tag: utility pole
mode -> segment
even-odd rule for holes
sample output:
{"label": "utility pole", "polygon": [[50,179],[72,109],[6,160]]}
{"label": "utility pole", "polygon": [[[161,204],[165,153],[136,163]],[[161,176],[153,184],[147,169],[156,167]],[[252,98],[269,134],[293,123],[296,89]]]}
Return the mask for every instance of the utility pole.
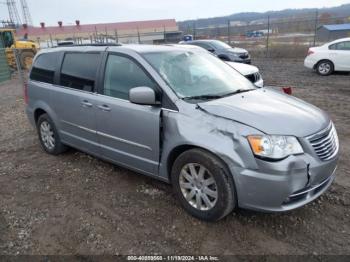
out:
{"label": "utility pole", "polygon": [[318,8],[316,11],[315,20],[314,35],[313,46],[317,45],[316,44],[317,31],[318,21]]}

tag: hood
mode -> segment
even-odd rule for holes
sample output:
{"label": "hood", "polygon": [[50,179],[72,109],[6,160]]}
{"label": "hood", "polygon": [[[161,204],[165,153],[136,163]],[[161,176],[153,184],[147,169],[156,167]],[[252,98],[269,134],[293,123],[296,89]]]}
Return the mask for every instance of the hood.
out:
{"label": "hood", "polygon": [[228,64],[239,72],[243,75],[245,76],[259,72],[259,69],[255,66],[250,65],[242,63],[231,62],[227,62],[227,64]]}
{"label": "hood", "polygon": [[207,102],[199,103],[198,106],[205,111],[210,114],[240,122],[255,128],[267,134],[274,135],[289,135],[299,137],[304,137],[316,133],[329,125],[330,120],[327,114],[318,108],[301,100],[291,96],[286,95],[275,90],[262,88],[252,91],[220,99]]}

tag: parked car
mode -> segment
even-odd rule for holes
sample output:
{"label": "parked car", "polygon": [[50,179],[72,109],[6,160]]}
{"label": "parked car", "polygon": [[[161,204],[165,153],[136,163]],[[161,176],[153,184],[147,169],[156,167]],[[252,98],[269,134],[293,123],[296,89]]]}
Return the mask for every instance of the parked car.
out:
{"label": "parked car", "polygon": [[[255,85],[259,87],[263,87],[264,86],[264,82],[262,76],[259,71],[259,69],[255,66],[241,63],[225,61],[228,64],[244,76]],[[205,52],[206,50],[200,47],[193,45],[189,45],[181,44],[183,45],[171,44],[167,44],[167,46],[178,46],[185,47],[189,49],[197,49],[197,51],[201,51],[201,50]]]}
{"label": "parked car", "polygon": [[316,70],[319,75],[326,76],[331,74],[335,71],[346,71],[350,72],[350,38],[343,38],[323,45],[318,47],[313,47],[309,49],[307,56],[304,62],[305,67]]}
{"label": "parked car", "polygon": [[221,41],[217,40],[196,40],[192,41],[180,42],[180,44],[193,45],[201,47],[212,53],[216,55],[221,59],[225,61],[228,61],[244,63],[249,64],[251,63],[251,59],[249,54],[247,50],[241,48],[233,47]]}
{"label": "parked car", "polygon": [[228,64],[239,72],[243,75],[256,86],[260,87],[264,87],[264,82],[259,70],[256,66],[241,63],[233,62],[227,62]]}
{"label": "parked car", "polygon": [[335,177],[339,146],[336,130],[329,116],[320,109],[300,100],[271,89],[257,88],[241,74],[209,53],[185,48],[168,46],[129,45],[125,46],[60,47],[43,50],[36,56],[25,92],[26,112],[31,123],[36,127],[41,146],[48,153],[54,155],[62,153],[70,146],[100,158],[172,184],[176,196],[184,209],[197,218],[212,221],[222,218],[238,207],[263,211],[279,212],[298,208],[314,200],[328,189]]}

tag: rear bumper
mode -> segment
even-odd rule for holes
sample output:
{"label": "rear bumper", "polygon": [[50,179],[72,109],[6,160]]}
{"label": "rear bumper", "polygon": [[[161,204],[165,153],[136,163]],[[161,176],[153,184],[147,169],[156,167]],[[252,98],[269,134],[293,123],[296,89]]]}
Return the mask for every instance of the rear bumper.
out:
{"label": "rear bumper", "polygon": [[260,169],[256,170],[243,169],[232,171],[239,175],[234,176],[237,191],[238,203],[238,207],[265,212],[280,212],[292,210],[304,206],[317,198],[327,190],[334,180],[338,157],[326,162],[316,161],[308,161],[313,157],[305,154],[298,156],[291,156],[284,160],[277,162],[268,162],[256,159]]}
{"label": "rear bumper", "polygon": [[310,69],[314,69],[316,62],[317,61],[315,61],[311,58],[310,57],[306,57],[306,59],[304,61],[304,65],[305,67]]}

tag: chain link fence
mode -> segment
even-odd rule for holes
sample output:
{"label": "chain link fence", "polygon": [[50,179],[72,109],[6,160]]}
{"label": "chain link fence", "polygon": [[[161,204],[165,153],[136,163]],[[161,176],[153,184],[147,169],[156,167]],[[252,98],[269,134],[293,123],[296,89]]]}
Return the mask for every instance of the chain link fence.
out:
{"label": "chain link fence", "polygon": [[178,31],[166,31],[164,28],[164,31],[146,32],[141,32],[137,30],[130,33],[118,32],[118,30],[110,31],[96,31],[87,35],[83,36],[73,35],[70,38],[69,36],[63,39],[50,34],[48,39],[44,40],[38,39],[37,40],[41,48],[48,48],[66,44],[77,44],[75,45],[84,44],[114,44],[118,43],[123,44],[158,44],[177,43],[182,40],[182,33]]}
{"label": "chain link fence", "polygon": [[194,39],[215,39],[223,41],[231,45],[249,50],[253,57],[285,57],[289,58],[304,57],[309,47],[319,45],[343,37],[350,37],[350,30],[342,32],[342,34],[333,34],[333,32],[325,32],[323,25],[336,24],[341,24],[350,23],[350,16],[334,17],[327,14],[319,14],[317,11],[315,14],[307,17],[287,18],[273,18],[267,17],[263,19],[248,23],[236,21],[227,20],[227,23],[219,26],[201,27],[195,23],[179,26],[185,35],[193,35]]}
{"label": "chain link fence", "polygon": [[0,83],[5,81],[10,80],[11,76],[11,71],[8,62],[6,50],[5,48],[0,48]]}
{"label": "chain link fence", "polygon": [[23,67],[23,63],[21,63],[21,59],[24,58],[20,55],[22,54],[24,50],[23,49],[7,48],[0,48],[0,85],[5,82],[10,80],[14,80],[19,81],[20,85],[24,88],[27,82],[29,68],[25,68]]}

